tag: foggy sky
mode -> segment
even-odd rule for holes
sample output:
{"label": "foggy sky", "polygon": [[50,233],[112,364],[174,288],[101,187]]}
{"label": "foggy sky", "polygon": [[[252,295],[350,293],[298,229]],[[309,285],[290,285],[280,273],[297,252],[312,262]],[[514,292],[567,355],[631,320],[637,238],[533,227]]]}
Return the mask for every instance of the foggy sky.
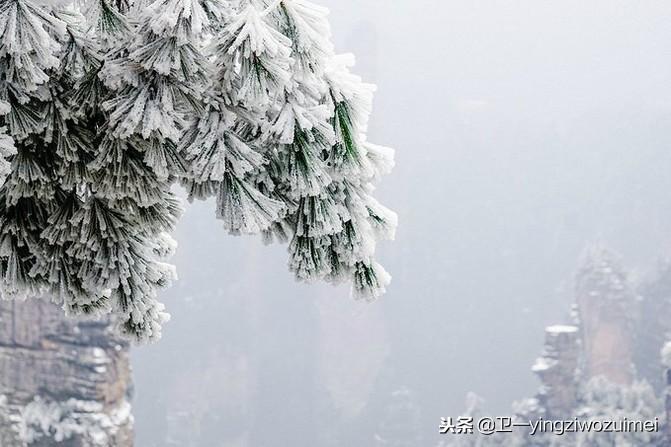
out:
{"label": "foggy sky", "polygon": [[[671,3],[664,1],[436,1],[328,0],[337,49],[357,54],[357,73],[378,86],[369,140],[396,148],[397,168],[381,182],[377,196],[400,215],[397,241],[382,243],[378,256],[394,278],[387,295],[373,305],[350,302],[347,287],[295,284],[286,269],[286,246],[265,247],[256,239],[228,237],[215,219],[212,202],[190,205],[176,233],[180,246],[175,259],[181,280],[163,295],[172,317],[159,344],[134,350],[136,390],[134,405],[139,446],[160,445],[164,430],[180,431],[162,419],[167,407],[185,399],[211,399],[219,404],[231,398],[226,389],[212,388],[219,377],[244,377],[245,366],[227,367],[221,363],[252,350],[261,356],[267,378],[260,377],[263,415],[275,433],[250,445],[315,446],[299,434],[305,431],[322,379],[350,381],[357,367],[385,365],[349,387],[357,399],[376,399],[399,387],[411,389],[419,406],[427,445],[436,445],[439,417],[459,415],[468,390],[483,396],[490,414],[509,415],[511,402],[534,394],[538,384],[529,369],[542,347],[544,325],[567,322],[579,254],[588,244],[598,242],[620,253],[634,281],[651,274],[658,259],[671,256],[671,88]],[[211,431],[235,430],[236,421],[221,421]],[[364,426],[377,424],[373,413],[362,419]],[[341,369],[324,374],[320,368],[341,364]],[[322,358],[342,354],[344,363]],[[324,324],[323,313],[339,317]]]}

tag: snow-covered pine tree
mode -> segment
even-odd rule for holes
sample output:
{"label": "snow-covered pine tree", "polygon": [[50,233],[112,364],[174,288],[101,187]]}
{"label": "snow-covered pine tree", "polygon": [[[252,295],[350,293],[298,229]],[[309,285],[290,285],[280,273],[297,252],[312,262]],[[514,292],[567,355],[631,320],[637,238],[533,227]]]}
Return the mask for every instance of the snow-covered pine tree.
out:
{"label": "snow-covered pine tree", "polygon": [[[173,267],[163,262],[175,246],[168,234],[173,230],[181,208],[170,187],[178,179],[188,186],[190,198],[217,197],[217,215],[231,234],[263,234],[268,239],[290,240],[290,267],[299,279],[352,280],[356,296],[377,297],[383,292],[389,275],[373,260],[376,238],[392,237],[397,217],[372,198],[373,182],[393,166],[391,151],[366,142],[365,134],[373,88],[348,72],[352,59],[334,55],[325,9],[301,0],[216,2],[211,0],[157,0],[149,4],[90,0],[82,2],[87,22],[78,14],[23,0],[6,0],[0,7],[0,102],[0,127],[6,126],[8,134],[0,133],[0,181],[9,158],[12,167],[0,193],[0,272],[3,296],[32,295],[47,292],[61,300],[66,311],[72,314],[110,312],[120,315],[121,332],[137,340],[156,339],[167,316],[157,298],[157,289],[168,284],[174,276]],[[211,52],[203,52],[203,43],[212,39]]]}
{"label": "snow-covered pine tree", "polygon": [[368,117],[371,111],[373,86],[363,83],[347,69],[353,64],[353,57],[334,55],[326,9],[300,0],[276,1],[275,12],[282,33],[292,42],[292,83],[284,102],[269,128],[277,146],[272,157],[273,165],[270,171],[293,205],[284,224],[290,227],[293,235],[290,245],[290,268],[300,280],[323,279],[336,283],[346,280],[352,281],[354,296],[374,299],[383,293],[390,277],[373,258],[376,238],[393,238],[396,224],[396,215],[371,198],[372,181],[393,165],[393,153],[388,149],[366,144],[365,135]]}
{"label": "snow-covered pine tree", "polygon": [[59,151],[63,151],[62,140],[66,118],[55,93],[56,85],[50,82],[51,74],[58,71],[60,57],[67,64],[68,50],[62,51],[62,42],[70,41],[67,20],[77,22],[76,14],[56,11],[28,0],[10,0],[0,3],[0,109],[0,125],[3,129],[1,152],[3,156],[13,152],[12,139],[16,148],[16,154],[10,157],[11,168],[6,180],[0,189],[0,296],[7,298],[38,294],[48,288],[48,278],[33,269],[45,260],[46,249],[41,234],[48,224],[47,218],[61,208],[67,196],[61,188],[58,180],[60,161]]}
{"label": "snow-covered pine tree", "polygon": [[83,203],[89,192],[92,181],[87,166],[94,154],[95,135],[89,119],[80,108],[74,106],[71,95],[82,74],[99,62],[96,43],[87,36],[85,19],[82,15],[71,10],[56,10],[51,13],[65,24],[65,34],[58,40],[60,47],[57,54],[60,64],[49,72],[49,80],[44,84],[45,96],[44,130],[34,150],[52,154],[51,174],[54,180],[54,194],[44,227],[40,234],[39,251],[33,250],[36,257],[30,276],[44,281],[43,291],[63,304],[64,308],[70,311],[79,307],[89,311],[87,307],[95,303],[101,292],[84,288],[80,273],[81,261],[74,251],[77,241],[77,230],[72,220],[81,210]]}
{"label": "snow-covered pine tree", "polygon": [[[3,190],[8,192],[3,204],[8,207],[2,216],[8,224],[3,228],[7,235],[3,255],[7,257],[7,273],[20,272],[20,280],[5,281],[4,294],[48,294],[62,303],[68,313],[90,313],[107,307],[107,298],[101,288],[87,286],[86,260],[97,255],[80,225],[86,212],[85,202],[90,198],[93,181],[89,167],[97,141],[95,131],[100,122],[97,115],[84,99],[97,98],[99,90],[95,83],[91,84],[87,74],[100,68],[101,62],[96,43],[87,35],[84,17],[70,9],[47,9],[43,6],[35,6],[36,16],[48,19],[41,39],[47,37],[51,39],[45,41],[35,38],[30,43],[33,47],[24,46],[25,54],[41,53],[33,48],[45,42],[52,47],[57,64],[43,71],[42,81],[25,102],[10,107],[10,111],[18,110],[18,122],[33,123],[23,132],[12,132],[18,143],[19,151],[14,160],[12,172]],[[90,87],[92,91],[86,91],[83,99],[81,84]],[[17,29],[17,36],[25,36],[26,32]],[[12,89],[8,89],[8,99],[13,99]],[[10,129],[18,128],[9,119]]]}
{"label": "snow-covered pine tree", "polygon": [[397,223],[397,217],[395,213],[382,205],[372,196],[373,182],[393,169],[393,151],[388,148],[368,143],[365,138],[366,125],[371,109],[373,86],[361,82],[360,78],[349,73],[347,67],[355,62],[350,55],[332,58],[331,69],[328,73],[329,93],[332,100],[333,114],[332,121],[337,137],[329,155],[329,164],[336,191],[343,195],[348,219],[343,219],[343,231],[331,236],[330,257],[333,261],[331,277],[352,275],[354,292],[358,296],[376,298],[382,293],[390,278],[384,269],[373,259],[376,239],[393,239]]}
{"label": "snow-covered pine tree", "polygon": [[[18,0],[3,3],[2,93],[3,104],[9,104],[6,122],[19,152],[12,159],[12,170],[0,193],[0,271],[3,281],[1,291],[5,297],[47,294],[61,301],[66,311],[73,313],[88,313],[109,307],[109,290],[120,275],[108,275],[104,280],[95,268],[97,263],[120,261],[137,272],[141,260],[137,253],[152,249],[155,244],[147,246],[126,228],[114,227],[124,218],[105,214],[105,205],[96,201],[91,188],[100,178],[92,178],[93,147],[101,144],[95,133],[100,124],[97,103],[104,94],[95,77],[102,63],[96,52],[96,45],[85,33],[83,17],[71,10],[58,9],[28,1]],[[120,246],[100,240],[111,235]],[[130,180],[126,187],[136,184]],[[129,242],[122,239],[127,233]]]}
{"label": "snow-covered pine tree", "polygon": [[89,240],[97,238],[96,245],[110,249],[108,256],[91,256],[88,267],[92,288],[111,290],[111,303],[116,313],[124,315],[121,331],[136,339],[157,338],[160,334],[160,327],[167,317],[163,305],[157,301],[157,289],[169,284],[175,275],[173,267],[162,260],[171,253],[174,244],[169,234],[174,228],[182,208],[170,188],[175,179],[184,174],[184,162],[176,148],[189,116],[197,116],[202,113],[201,98],[209,63],[200,49],[200,42],[208,22],[208,15],[216,12],[207,1],[175,0],[158,0],[150,4],[132,9],[130,15],[136,23],[131,39],[111,51],[114,56],[100,73],[111,93],[101,106],[108,114],[98,153],[92,164],[95,175],[94,193],[88,206],[89,212],[82,220],[82,228],[87,228]]}
{"label": "snow-covered pine tree", "polygon": [[303,0],[285,0],[266,3],[245,0],[215,41],[212,57],[218,61],[218,73],[213,90],[218,93],[209,100],[209,112],[192,126],[183,142],[183,153],[192,166],[186,180],[192,199],[217,195],[217,213],[228,231],[235,234],[263,232],[267,240],[291,240],[289,266],[299,280],[325,279],[334,282],[350,279],[357,297],[375,298],[383,292],[389,276],[373,259],[376,238],[393,236],[397,217],[372,198],[372,182],[393,166],[392,150],[365,143],[366,122],[371,108],[373,88],[348,72],[352,57],[335,56],[325,9]]}
{"label": "snow-covered pine tree", "polygon": [[225,229],[234,234],[257,234],[266,229],[280,218],[284,210],[284,202],[265,196],[256,184],[263,173],[267,162],[258,143],[259,123],[266,111],[275,101],[273,97],[283,92],[284,86],[289,79],[288,44],[283,36],[270,27],[254,4],[243,2],[240,12],[228,11],[229,21],[215,38],[212,47],[212,57],[216,62],[215,82],[210,86],[205,113],[191,125],[182,141],[180,151],[190,166],[183,180],[189,191],[190,199],[216,196],[217,216],[223,220]]}

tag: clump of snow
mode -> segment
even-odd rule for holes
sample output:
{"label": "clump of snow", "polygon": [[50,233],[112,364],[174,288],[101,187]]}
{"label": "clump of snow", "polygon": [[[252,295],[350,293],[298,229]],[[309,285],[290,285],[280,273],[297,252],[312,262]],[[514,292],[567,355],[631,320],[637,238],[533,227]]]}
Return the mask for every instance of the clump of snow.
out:
{"label": "clump of snow", "polygon": [[21,413],[20,430],[21,439],[29,444],[44,439],[52,440],[59,443],[70,439],[74,436],[83,437],[89,441],[91,446],[108,446],[113,445],[113,437],[121,426],[133,422],[129,404],[126,400],[110,413],[105,412],[102,403],[94,401],[84,401],[71,398],[66,401],[52,401],[36,395],[33,401],[24,407]]}
{"label": "clump of snow", "polygon": [[661,351],[662,364],[667,368],[671,368],[671,341],[667,341],[669,342],[666,342]]}
{"label": "clump of snow", "polygon": [[546,357],[538,357],[531,369],[535,373],[548,370],[557,364],[557,360]]}
{"label": "clump of snow", "polygon": [[576,326],[568,325],[554,325],[546,327],[546,332],[553,333],[574,333],[578,331],[578,329]]}

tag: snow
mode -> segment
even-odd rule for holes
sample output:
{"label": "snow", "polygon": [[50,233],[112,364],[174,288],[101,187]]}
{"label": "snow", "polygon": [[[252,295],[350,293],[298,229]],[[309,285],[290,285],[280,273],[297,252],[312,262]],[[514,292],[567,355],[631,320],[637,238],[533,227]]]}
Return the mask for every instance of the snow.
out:
{"label": "snow", "polygon": [[58,442],[63,442],[76,436],[80,439],[85,439],[91,443],[86,445],[106,447],[110,445],[112,437],[120,427],[132,421],[132,416],[130,412],[131,404],[124,400],[112,410],[109,414],[104,411],[102,403],[94,401],[85,401],[72,398],[65,401],[52,401],[39,395],[21,411],[20,428],[21,439],[28,443],[33,443],[45,438]]}
{"label": "snow", "polygon": [[576,326],[568,325],[554,325],[546,327],[546,332],[553,333],[553,334],[566,333],[574,333],[578,331],[578,329]]}
{"label": "snow", "polygon": [[661,351],[662,363],[666,368],[670,368],[671,370],[671,341],[665,343]]}
{"label": "snow", "polygon": [[531,369],[535,373],[546,371],[553,367],[557,364],[557,360],[546,357],[539,357],[535,362]]}

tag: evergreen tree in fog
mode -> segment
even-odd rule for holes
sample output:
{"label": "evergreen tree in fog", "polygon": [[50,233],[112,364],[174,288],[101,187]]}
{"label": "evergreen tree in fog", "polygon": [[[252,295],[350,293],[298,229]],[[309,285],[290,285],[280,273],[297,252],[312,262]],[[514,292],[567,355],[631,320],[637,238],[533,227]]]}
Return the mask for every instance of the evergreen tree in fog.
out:
{"label": "evergreen tree in fog", "polygon": [[166,262],[177,244],[170,238],[182,210],[171,186],[182,183],[192,199],[216,198],[216,215],[230,234],[262,234],[265,240],[289,242],[289,267],[298,280],[350,281],[356,298],[375,299],[383,293],[390,277],[374,259],[376,240],[393,237],[397,216],[372,198],[373,183],[393,167],[393,151],[367,142],[365,134],[374,88],[349,72],[353,58],[334,54],[325,9],[301,0],[262,1],[164,0],[131,3],[102,0],[47,5],[26,0],[7,0],[0,5],[0,138],[0,190],[0,295],[10,298],[48,294],[58,301],[69,315],[115,313],[122,334],[139,341],[157,339],[168,316],[158,299],[159,291],[176,277],[173,266]]}

